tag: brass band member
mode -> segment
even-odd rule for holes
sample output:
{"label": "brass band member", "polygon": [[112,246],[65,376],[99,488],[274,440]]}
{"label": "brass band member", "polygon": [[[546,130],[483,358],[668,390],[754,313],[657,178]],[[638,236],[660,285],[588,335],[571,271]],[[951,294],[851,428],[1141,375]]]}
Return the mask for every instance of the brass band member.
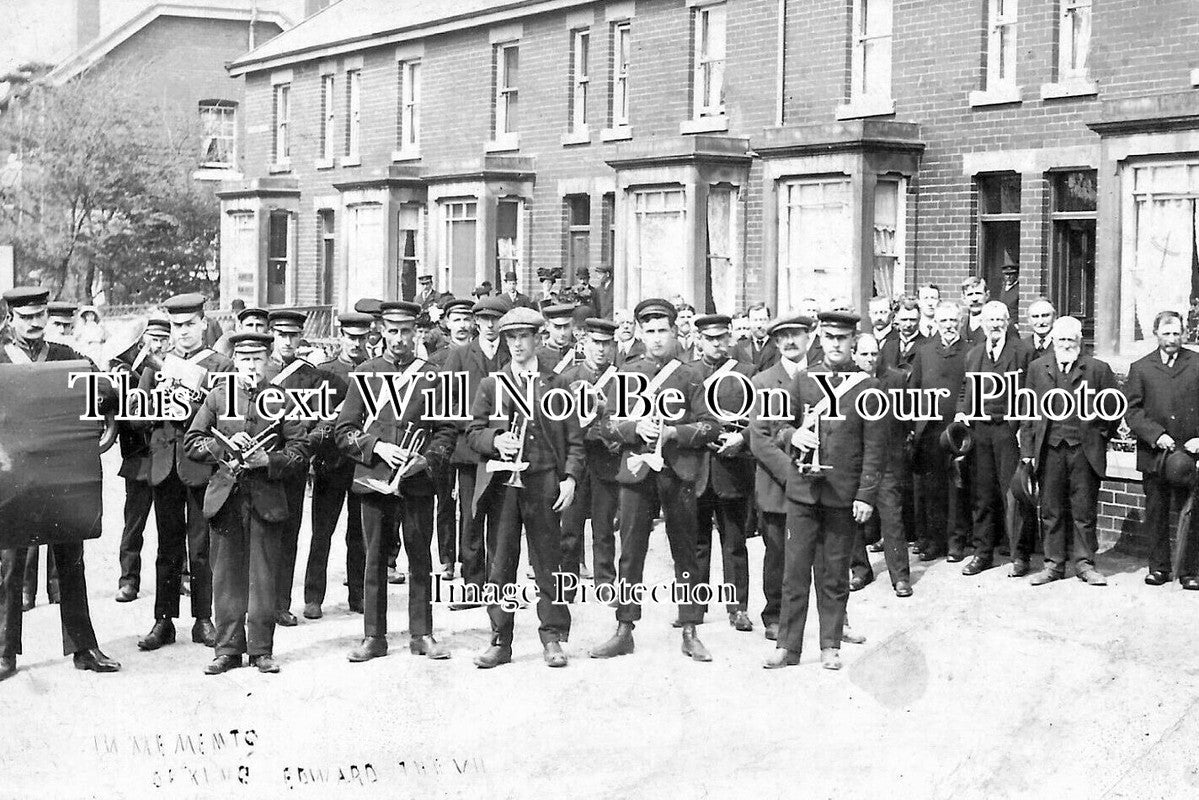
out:
{"label": "brass band member", "polygon": [[[640,373],[659,383],[656,392],[669,388],[682,395],[681,417],[670,423],[654,412],[639,418],[614,418],[616,387],[611,387],[600,430],[605,440],[621,445],[623,461],[619,507],[621,549],[618,580],[626,586],[641,585],[649,539],[656,513],[661,507],[674,562],[676,583],[690,589],[700,580],[696,551],[696,486],[707,445],[718,440],[720,427],[704,400],[702,384],[695,371],[667,355],[677,352],[676,309],[669,301],[655,297],[640,302],[634,310],[646,352],[624,363],[622,371]],[[641,616],[640,603],[621,603],[615,612],[618,624],[614,637],[590,651],[593,658],[609,658],[634,652],[633,628]],[[709,662],[712,656],[695,631],[703,618],[704,607],[696,602],[679,605],[679,619],[682,623],[682,653],[696,661]],[[648,452],[661,458],[658,469],[646,468],[644,458],[634,470],[630,456],[644,456]]]}
{"label": "brass band member", "polygon": [[[450,454],[456,430],[452,423],[432,423],[424,411],[424,391],[436,385],[426,377],[427,363],[415,358],[415,322],[421,307],[411,302],[387,302],[382,304],[385,355],[364,362],[354,372],[388,375],[407,402],[399,409],[389,400],[368,425],[365,399],[357,384],[352,385],[336,423],[336,438],[344,453],[358,463],[352,491],[360,495],[366,556],[364,639],[347,657],[352,662],[366,661],[387,654],[387,543],[400,522],[410,570],[408,611],[411,653],[435,659],[449,658],[450,650],[432,637],[432,595],[433,475]],[[389,396],[381,378],[367,380],[376,397]],[[424,447],[416,447],[416,431],[423,430]]]}
{"label": "brass band member", "polygon": [[[780,480],[786,480],[788,503],[784,577],[780,627],[776,650],[763,665],[769,669],[799,664],[811,586],[815,578],[822,667],[840,670],[840,651],[849,591],[849,561],[856,528],[874,514],[886,436],[884,425],[861,417],[855,401],[864,390],[878,387],[878,380],[860,371],[850,358],[859,316],[851,312],[831,311],[819,314],[822,362],[799,374],[791,390],[792,425],[784,425],[774,437],[755,438],[755,455]],[[829,401],[812,373],[824,371],[839,401],[840,420],[826,419]],[[822,471],[813,466],[802,472],[796,467],[791,448],[803,456],[818,455]]]}
{"label": "brass band member", "polygon": [[[541,398],[552,389],[566,386],[561,377],[541,369],[535,350],[536,336],[543,323],[541,314],[520,306],[504,314],[497,324],[512,359],[502,370],[521,389],[529,392],[532,402],[532,417],[521,414],[511,396],[505,395],[497,409],[497,377],[489,374],[482,382],[472,408],[473,419],[466,432],[469,445],[485,459],[503,459],[518,467],[502,478],[500,472],[488,473],[492,484],[502,484],[497,497],[495,545],[488,582],[495,589],[515,585],[520,557],[522,526],[529,545],[529,557],[539,593],[537,608],[545,663],[551,667],[563,667],[568,662],[560,644],[570,636],[570,613],[567,605],[555,602],[555,575],[561,564],[560,512],[572,504],[583,469],[583,435],[574,416],[562,421],[550,420],[541,407]],[[514,613],[494,602],[488,606],[492,632],[491,645],[474,660],[479,668],[491,668],[511,661]],[[523,434],[511,429],[518,422]]]}
{"label": "brass band member", "polygon": [[[50,547],[58,567],[61,596],[60,610],[64,655],[72,654],[76,669],[115,673],[121,665],[100,651],[90,617],[84,567],[84,548],[82,540],[56,543]],[[34,287],[17,287],[3,293],[3,298],[9,310],[8,319],[15,339],[0,348],[0,380],[4,380],[2,364],[81,360],[84,356],[63,344],[46,341],[48,290]],[[22,618],[21,595],[27,547],[0,551],[0,681],[16,673],[16,656],[22,652]]]}
{"label": "brass band member", "polygon": [[299,510],[290,507],[285,482],[307,471],[308,458],[306,424],[293,420],[272,421],[262,415],[254,400],[269,383],[266,376],[271,335],[241,331],[229,337],[238,376],[232,388],[236,419],[225,419],[229,398],[226,384],[215,385],[196,414],[185,439],[189,454],[197,461],[220,466],[208,484],[204,500],[204,512],[210,523],[215,622],[217,631],[214,660],[203,671],[213,676],[241,666],[243,655],[248,654],[250,665],[267,674],[281,670],[273,655],[277,591],[287,520]]}

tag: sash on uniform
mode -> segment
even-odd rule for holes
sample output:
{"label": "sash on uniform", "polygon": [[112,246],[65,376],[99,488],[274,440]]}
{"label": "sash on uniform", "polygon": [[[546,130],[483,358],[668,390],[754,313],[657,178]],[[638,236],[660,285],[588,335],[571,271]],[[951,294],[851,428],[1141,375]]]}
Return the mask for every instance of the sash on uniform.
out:
{"label": "sash on uniform", "polygon": [[298,357],[280,371],[275,377],[270,380],[270,384],[276,386],[282,386],[284,380],[285,380],[304,366],[313,366],[303,358]]}
{"label": "sash on uniform", "polygon": [[45,362],[49,351],[49,346],[47,345],[41,348],[36,359],[31,359],[24,349],[13,343],[5,344],[5,350],[10,360],[14,364],[20,364],[25,365],[37,362]]}

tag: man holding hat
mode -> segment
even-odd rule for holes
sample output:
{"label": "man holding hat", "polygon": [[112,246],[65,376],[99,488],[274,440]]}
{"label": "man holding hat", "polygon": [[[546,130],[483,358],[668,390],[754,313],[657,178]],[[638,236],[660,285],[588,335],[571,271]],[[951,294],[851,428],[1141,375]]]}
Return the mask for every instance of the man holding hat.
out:
{"label": "man holding hat", "polygon": [[[1171,574],[1170,534],[1168,521],[1171,508],[1183,503],[1188,489],[1169,482],[1165,469],[1165,460],[1180,450],[1193,458],[1199,453],[1199,355],[1181,346],[1184,327],[1181,315],[1175,311],[1162,311],[1155,317],[1153,328],[1158,348],[1131,364],[1125,390],[1128,400],[1126,419],[1137,441],[1137,468],[1142,474],[1146,504],[1145,527],[1151,543],[1146,584],[1157,586],[1169,582]],[[1187,557],[1179,567],[1178,577],[1184,589],[1199,590],[1199,542],[1197,538],[1199,514],[1193,514],[1191,527],[1183,544]]]}
{"label": "man holding hat", "polygon": [[[343,506],[347,508],[346,519],[346,569],[349,609],[358,613],[363,613],[363,589],[365,557],[359,496],[350,491],[356,465],[339,450],[331,423],[317,423],[310,436],[313,478],[312,501],[312,533],[304,583],[304,616],[310,620],[323,617],[322,605],[326,595],[328,559],[332,540]],[[348,312],[338,316],[339,350],[337,358],[320,365],[335,391],[334,406],[340,406],[348,396],[350,373],[365,360],[365,343],[374,319],[368,314]]]}
{"label": "man holding hat", "polygon": [[[749,572],[745,525],[748,505],[754,488],[754,461],[748,447],[746,426],[747,418],[737,413],[749,399],[745,388],[755,370],[752,365],[739,362],[729,356],[731,344],[731,317],[721,314],[698,316],[693,322],[699,358],[691,364],[707,391],[712,384],[719,407],[712,409],[722,426],[719,438],[708,446],[702,457],[708,462],[695,486],[697,501],[697,558],[701,583],[708,583],[711,573],[711,556],[714,521],[720,537],[724,581],[735,586],[736,597],[726,608],[730,623],[737,631],[752,631],[753,626],[748,614]],[[734,373],[744,376],[745,381],[735,377]]]}
{"label": "man holding hat", "polygon": [[[424,394],[436,390],[436,383],[427,379],[428,364],[415,356],[415,321],[421,307],[408,301],[382,303],[383,334],[387,349],[383,356],[363,362],[354,372],[386,375],[406,401],[385,403],[374,420],[368,418],[367,405],[357,383],[353,384],[336,422],[336,439],[343,452],[357,463],[352,491],[360,495],[365,546],[365,594],[364,639],[347,657],[352,662],[366,661],[387,654],[387,561],[390,536],[401,527],[410,569],[408,613],[411,653],[441,660],[450,657],[449,649],[432,637],[432,591],[433,475],[440,463],[449,457],[456,428],[450,423],[432,422],[425,408]],[[369,378],[370,389],[376,398],[389,395],[382,378]],[[371,489],[370,479],[385,486],[399,479],[398,494]],[[421,430],[427,438],[422,448],[413,438]]]}
{"label": "man holding hat", "polygon": [[[574,415],[561,422],[548,417],[541,407],[541,398],[550,390],[565,386],[560,376],[540,368],[534,344],[543,318],[531,309],[517,308],[507,311],[497,324],[512,358],[501,370],[527,392],[532,402],[532,417],[525,417],[523,438],[510,429],[510,421],[522,416],[511,396],[504,395],[497,408],[497,377],[489,375],[483,379],[472,406],[472,419],[466,434],[469,444],[483,459],[522,460],[528,467],[518,474],[520,486],[494,472],[488,475],[495,497],[495,547],[487,580],[497,592],[515,585],[520,557],[522,527],[529,546],[529,558],[539,593],[537,608],[545,663],[551,667],[563,667],[568,662],[560,644],[570,636],[569,606],[555,602],[555,575],[562,562],[560,513],[572,503],[584,469],[582,432]],[[488,608],[492,632],[491,645],[474,660],[479,668],[491,668],[511,661],[515,613],[494,602]]]}
{"label": "man holding hat", "polygon": [[801,315],[777,320],[768,327],[768,334],[779,357],[775,364],[756,374],[752,380],[755,390],[755,402],[751,411],[750,446],[757,463],[754,480],[755,499],[760,513],[760,529],[764,545],[763,572],[763,590],[766,602],[761,616],[767,640],[777,640],[780,620],[787,516],[786,476],[776,477],[765,465],[768,455],[764,449],[782,426],[779,422],[762,419],[765,409],[757,399],[766,397],[768,392],[780,390],[789,391],[799,374],[806,369],[810,333],[815,323],[811,317]]}
{"label": "man holding hat", "polygon": [[[222,382],[212,389],[195,415],[185,440],[192,458],[219,468],[207,486],[203,510],[210,523],[215,617],[217,629],[214,660],[204,669],[205,674],[216,675],[241,666],[243,654],[261,673],[277,673],[280,669],[273,655],[274,630],[277,619],[277,582],[287,521],[300,511],[290,505],[285,481],[308,472],[307,425],[297,420],[272,421],[261,416],[254,400],[268,384],[267,368],[272,336],[263,333],[239,332],[230,337],[238,379],[229,387]],[[222,419],[230,402],[227,389],[231,389],[237,419]]]}
{"label": "man holding hat", "polygon": [[[859,315],[846,311],[825,311],[819,315],[822,360],[797,376],[791,391],[792,423],[782,425],[777,434],[758,449],[762,462],[778,481],[787,483],[787,531],[780,625],[776,650],[763,665],[770,669],[799,664],[812,581],[816,581],[822,667],[834,670],[842,668],[839,653],[844,631],[849,585],[849,561],[857,525],[866,522],[874,512],[885,445],[885,430],[882,424],[860,416],[855,403],[862,392],[879,386],[876,379],[858,369],[851,356]],[[825,372],[844,419],[831,419],[831,402],[812,373]],[[824,470],[801,471],[796,465],[797,457],[817,456]]]}
{"label": "man holding hat", "polygon": [[[137,598],[140,590],[141,557],[144,529],[152,508],[153,492],[150,483],[150,432],[146,427],[127,421],[116,421],[122,462],[118,475],[125,481],[124,522],[119,551],[121,571],[116,602],[129,602]],[[135,338],[126,346],[125,342],[111,342],[113,354],[109,361],[109,371],[128,373],[131,387],[139,384],[142,375],[169,347],[169,321],[161,318],[152,318],[133,332]]]}
{"label": "man holding hat", "polygon": [[[315,389],[324,385],[329,379],[329,374],[298,357],[297,351],[307,319],[305,312],[293,310],[270,311],[268,320],[269,330],[273,337],[273,348],[266,366],[266,378],[269,383],[285,390]],[[290,610],[292,586],[308,476],[308,469],[290,473],[284,480],[289,510],[282,532],[281,548],[277,564],[279,571],[276,581],[276,624],[287,627],[295,626],[299,622]],[[315,434],[318,444],[323,440],[333,441],[331,426],[304,422],[303,427],[310,434]]]}
{"label": "man holding hat", "polygon": [[[1077,578],[1091,585],[1106,585],[1106,578],[1094,568],[1098,545],[1096,527],[1100,485],[1106,474],[1107,444],[1119,428],[1119,420],[1083,419],[1078,408],[1073,408],[1069,417],[1053,421],[1043,414],[1036,420],[1023,422],[1020,435],[1022,456],[1034,466],[1039,482],[1040,513],[1044,534],[1045,567],[1029,580],[1032,585],[1042,585],[1064,577],[1068,544],[1076,565]],[[1116,382],[1110,367],[1104,362],[1081,353],[1082,323],[1074,317],[1061,317],[1051,327],[1052,346],[1029,366],[1028,386],[1041,400],[1054,389],[1061,389],[1070,394],[1083,385],[1095,393],[1116,388]]]}
{"label": "man holding hat", "polygon": [[526,307],[534,310],[535,305],[529,297],[519,291],[518,277],[515,271],[508,270],[503,276],[501,296],[507,298],[511,307]]}
{"label": "man holding hat", "polygon": [[619,498],[619,485],[615,479],[620,466],[619,447],[614,447],[600,438],[597,422],[607,383],[614,374],[607,371],[613,366],[615,322],[600,318],[588,318],[583,325],[583,361],[568,368],[561,374],[562,381],[575,393],[577,389],[585,389],[591,392],[597,404],[594,415],[583,421],[584,451],[583,472],[574,501],[562,514],[562,571],[578,576],[585,557],[585,542],[584,531],[587,519],[591,518],[593,578],[596,584],[612,584],[616,580],[615,563],[615,523]]}
{"label": "man holding hat", "polygon": [[576,306],[572,303],[560,303],[546,306],[542,309],[548,340],[537,348],[537,356],[544,372],[549,371],[559,375],[578,362],[579,358],[574,335],[574,314]]}
{"label": "man holding hat", "polygon": [[[469,446],[462,425],[451,460],[457,472],[459,515],[459,549],[464,583],[481,588],[488,573],[488,559],[491,548],[490,538],[484,535],[491,510],[493,491],[484,492],[475,503],[476,474],[480,463],[479,454]],[[466,373],[465,395],[460,396],[454,391],[450,398],[450,407],[454,414],[469,410],[485,377],[505,366],[511,357],[498,331],[498,320],[509,310],[506,298],[488,296],[472,306],[472,313],[479,335],[474,341],[454,348],[446,358],[443,371],[450,373]],[[470,607],[470,603],[450,606],[455,610]]]}
{"label": "man holding hat", "polygon": [[437,294],[433,286],[433,278],[432,274],[426,273],[418,277],[419,290],[415,298],[415,302],[421,307],[422,311],[436,304],[437,300]]}
{"label": "man holding hat", "polygon": [[[668,300],[656,298],[643,300],[634,310],[646,350],[644,355],[623,364],[622,371],[642,373],[650,382],[647,393],[655,396],[669,389],[683,401],[670,404],[682,415],[670,423],[657,413],[635,417],[618,417],[616,382],[609,385],[609,394],[600,429],[600,436],[622,450],[621,488],[619,506],[621,549],[618,580],[630,586],[642,583],[645,559],[656,512],[661,508],[674,561],[676,582],[692,587],[699,582],[696,535],[696,505],[695,482],[699,478],[707,445],[718,440],[721,429],[704,398],[702,383],[695,371],[668,354],[677,352],[676,309]],[[640,603],[620,603],[616,613],[618,625],[614,636],[590,652],[593,658],[607,658],[632,653],[634,645],[632,632],[641,615]],[[703,621],[704,607],[696,602],[679,604],[684,654],[696,661],[711,661],[711,654],[696,634],[696,625]],[[648,453],[661,453],[663,463],[658,471],[628,460],[631,455],[642,456]]]}
{"label": "man holding hat", "polygon": [[[76,669],[115,673],[121,665],[106,656],[98,647],[90,616],[85,578],[83,541],[79,540],[54,544],[49,546],[58,567],[61,596],[60,613],[65,654],[72,654]],[[34,287],[18,287],[3,292],[3,298],[9,310],[8,320],[14,335],[13,341],[0,347],[0,376],[5,365],[55,361],[86,360],[84,356],[64,344],[47,341],[45,335],[48,318],[48,290]],[[22,597],[23,571],[26,561],[26,548],[0,550],[0,681],[16,673],[16,657],[22,650]],[[115,400],[115,394],[102,404],[102,412]]]}
{"label": "man holding hat", "polygon": [[153,487],[158,546],[156,565],[155,623],[150,632],[137,643],[140,649],[150,651],[175,641],[174,619],[179,615],[180,575],[186,558],[191,578],[191,609],[195,622],[192,629],[192,641],[214,647],[216,632],[212,622],[212,578],[209,560],[209,531],[202,512],[205,489],[214,469],[190,457],[183,440],[206,391],[207,386],[185,386],[176,375],[200,373],[206,385],[208,375],[232,372],[232,362],[203,345],[206,328],[203,294],[189,293],[171,297],[163,305],[170,321],[173,350],[164,356],[163,364],[143,373],[139,388],[148,393],[160,385],[174,384],[190,392],[190,413],[185,420],[158,420],[150,423],[151,466],[149,479]]}

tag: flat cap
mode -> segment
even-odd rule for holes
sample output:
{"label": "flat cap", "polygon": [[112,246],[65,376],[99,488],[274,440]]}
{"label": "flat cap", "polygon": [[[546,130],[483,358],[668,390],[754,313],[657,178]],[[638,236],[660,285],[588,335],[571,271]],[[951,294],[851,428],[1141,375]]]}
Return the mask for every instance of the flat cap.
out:
{"label": "flat cap", "polygon": [[7,305],[11,308],[39,308],[47,305],[49,290],[41,287],[30,287],[17,287],[4,291],[2,296]]}
{"label": "flat cap", "polygon": [[405,301],[389,301],[381,303],[381,312],[383,320],[391,322],[414,322],[423,310],[419,304]]}
{"label": "flat cap", "polygon": [[542,310],[543,317],[548,320],[552,319],[555,320],[559,319],[572,318],[576,307],[573,303],[558,303],[545,306]]}
{"label": "flat cap", "polygon": [[584,330],[592,339],[602,341],[608,341],[614,339],[615,333],[618,327],[616,323],[610,320],[601,318],[592,317],[585,319],[584,326]]}
{"label": "flat cap", "polygon": [[425,273],[418,276],[418,281],[423,282],[432,282],[433,278],[432,274],[428,273]]}
{"label": "flat cap", "polygon": [[358,312],[347,312],[338,316],[338,325],[343,332],[350,334],[359,335],[368,333],[374,319],[370,314]]}
{"label": "flat cap", "polygon": [[693,326],[700,334],[708,336],[720,336],[729,332],[731,324],[731,317],[723,314],[710,314],[697,317],[693,320]]}
{"label": "flat cap", "polygon": [[443,313],[447,316],[452,313],[461,313],[470,314],[475,304],[468,299],[462,298],[454,298],[444,304],[443,309]]}
{"label": "flat cap", "polygon": [[677,318],[678,313],[676,308],[670,301],[660,298],[647,298],[638,303],[634,310],[634,318],[639,322],[645,321],[652,318],[666,316],[672,325]]}
{"label": "flat cap", "polygon": [[846,328],[851,330],[856,329],[860,321],[860,315],[849,311],[837,310],[819,312],[818,319],[823,326]]}
{"label": "flat cap", "polygon": [[541,328],[544,322],[543,316],[535,311],[523,306],[519,306],[507,311],[498,321],[498,332],[503,332],[527,328],[534,330]]}
{"label": "flat cap", "polygon": [[170,336],[170,324],[168,320],[158,317],[153,317],[148,320],[146,324],[146,328],[145,332],[154,336]]}
{"label": "flat cap", "polygon": [[499,297],[482,297],[472,308],[472,313],[477,316],[488,316],[498,318],[502,317],[508,312],[510,308],[509,304]]}
{"label": "flat cap", "polygon": [[188,315],[202,312],[206,298],[200,293],[186,293],[174,296],[165,301],[162,306],[169,315]]}
{"label": "flat cap", "polygon": [[370,314],[373,318],[378,318],[381,313],[381,300],[373,298],[362,298],[355,302],[354,307],[355,312]]}
{"label": "flat cap", "polygon": [[790,330],[803,330],[810,333],[815,324],[811,317],[804,315],[798,315],[790,317],[778,319],[768,327],[768,335],[773,335]]}
{"label": "flat cap", "polygon": [[259,317],[269,321],[269,312],[265,309],[254,307],[246,307],[236,313],[236,319],[240,322],[249,317]]}
{"label": "flat cap", "polygon": [[262,352],[270,349],[274,340],[270,334],[248,331],[242,331],[230,335],[228,341],[234,353],[247,353]]}
{"label": "flat cap", "polygon": [[302,332],[308,316],[304,312],[293,310],[277,310],[269,312],[268,324],[271,329],[287,332]]}
{"label": "flat cap", "polygon": [[70,302],[57,300],[49,303],[48,308],[49,315],[55,317],[73,317],[77,309],[77,305]]}

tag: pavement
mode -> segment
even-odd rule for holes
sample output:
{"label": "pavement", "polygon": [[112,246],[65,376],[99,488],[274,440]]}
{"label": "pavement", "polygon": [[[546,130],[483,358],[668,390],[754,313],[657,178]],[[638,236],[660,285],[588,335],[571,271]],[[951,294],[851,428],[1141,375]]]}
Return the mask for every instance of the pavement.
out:
{"label": "pavement", "polygon": [[[435,634],[454,650],[451,661],[435,662],[407,653],[406,587],[393,586],[389,595],[390,655],[353,665],[345,657],[361,636],[362,620],[344,605],[344,547],[335,537],[325,618],[276,631],[277,676],[243,668],[215,678],[201,674],[212,653],[187,637],[154,653],[139,653],[135,643],[152,625],[153,523],[143,551],[143,594],[133,604],[114,603],[122,492],[114,459],[106,455],[105,534],[86,546],[91,611],[102,649],[125,666],[114,676],[77,672],[61,653],[58,611],[41,596],[27,618],[19,674],[0,685],[0,797],[373,797],[400,798],[650,797],[727,798],[1172,798],[1194,795],[1199,784],[1199,625],[1199,593],[1144,586],[1142,561],[1111,551],[1099,557],[1111,585],[1091,588],[1072,578],[1039,588],[1007,577],[1002,565],[971,578],[960,575],[960,564],[915,562],[913,598],[899,599],[891,592],[881,554],[871,554],[879,580],[850,596],[850,619],[867,643],[842,647],[843,671],[821,670],[813,620],[800,666],[769,672],[759,666],[773,645],[761,636],[761,539],[751,539],[751,608],[756,630],[737,633],[715,609],[699,633],[716,658],[704,665],[681,656],[673,606],[647,606],[630,656],[598,662],[585,653],[614,630],[612,610],[599,604],[575,605],[567,669],[550,670],[542,663],[534,609],[518,611],[514,663],[484,672],[470,661],[489,642],[486,612],[434,609]],[[664,533],[653,538],[646,581],[667,580],[672,573]],[[298,574],[293,612],[301,611]],[[298,564],[305,564],[306,524]]]}

